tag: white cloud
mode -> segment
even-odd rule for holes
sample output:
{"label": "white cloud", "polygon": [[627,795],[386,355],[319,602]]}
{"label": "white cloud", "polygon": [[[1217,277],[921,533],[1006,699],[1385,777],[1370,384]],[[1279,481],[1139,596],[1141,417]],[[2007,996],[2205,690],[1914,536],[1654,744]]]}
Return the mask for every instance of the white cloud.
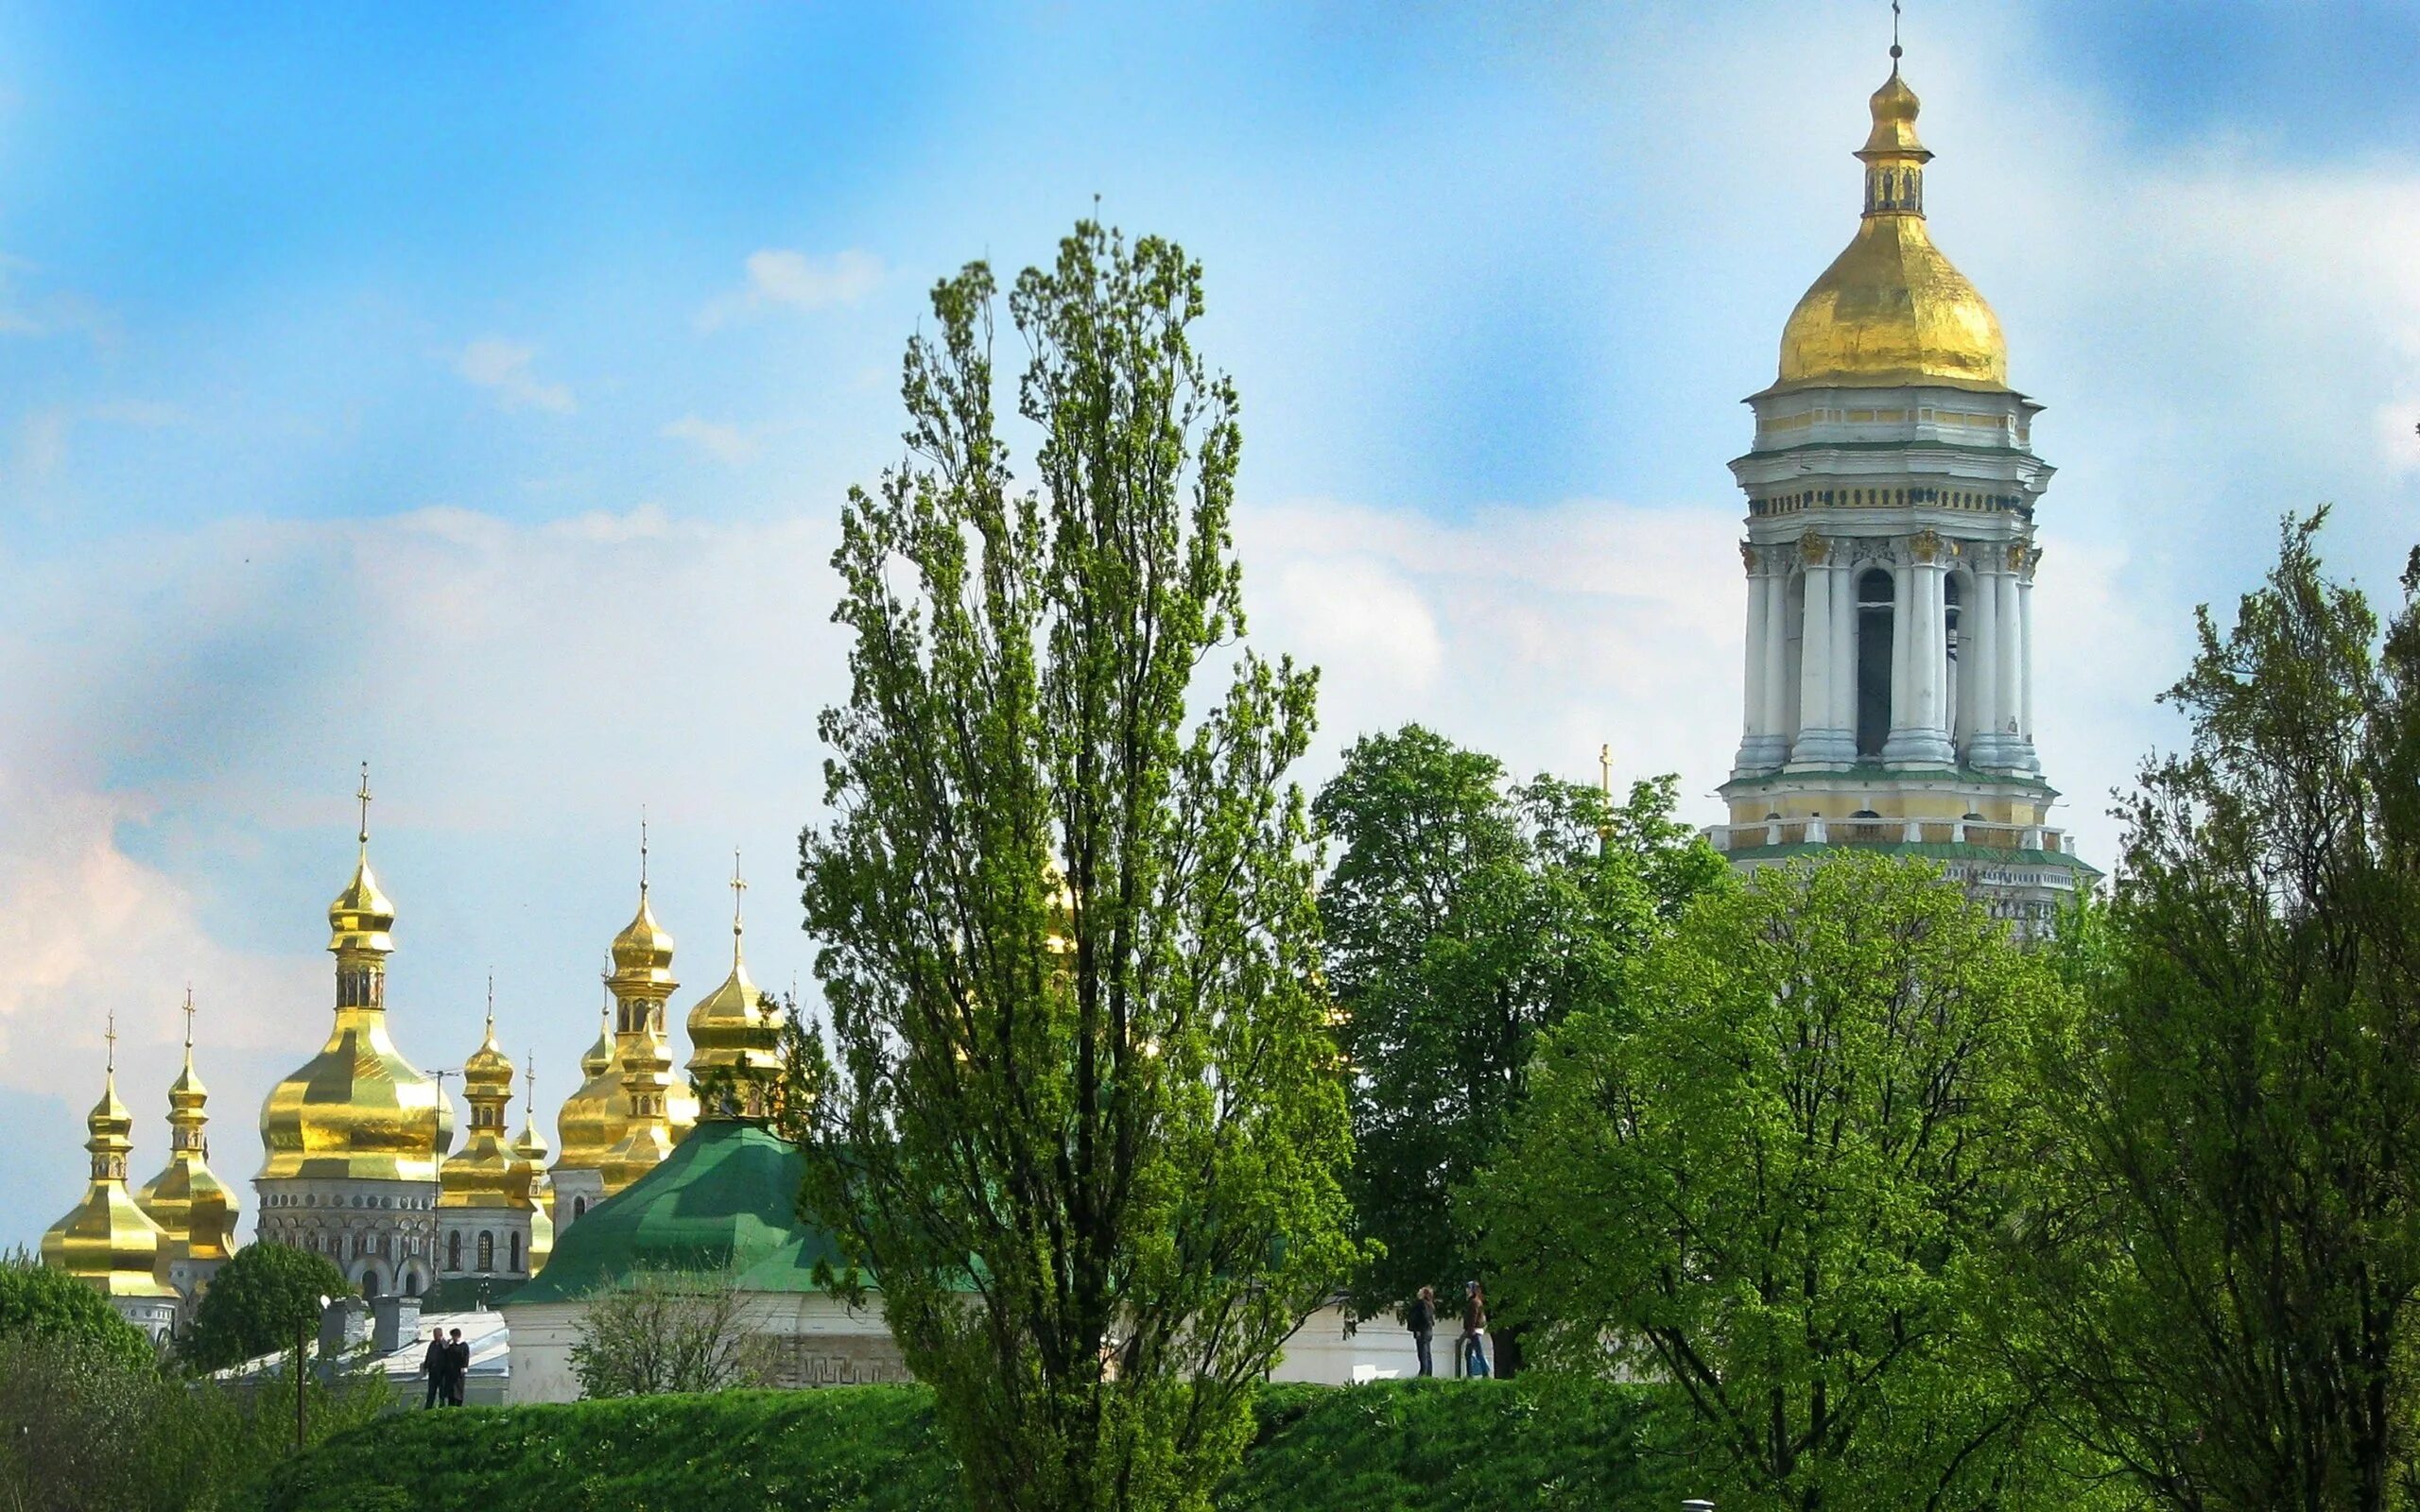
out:
{"label": "white cloud", "polygon": [[700,311],[697,322],[700,331],[710,332],[775,308],[807,311],[856,302],[878,287],[886,275],[881,261],[871,253],[854,248],[819,259],[792,249],[766,249],[752,253],[745,261],[746,281],[740,287],[714,299]]}
{"label": "white cloud", "polygon": [[189,424],[191,419],[178,406],[147,401],[116,401],[77,406],[46,405],[30,410],[20,423],[19,453],[22,474],[30,479],[42,481],[57,474],[70,459],[74,431],[87,424],[117,425],[139,430],[156,430]]}
{"label": "white cloud", "polygon": [[735,467],[744,465],[757,455],[761,445],[757,438],[734,424],[710,421],[691,413],[661,428],[661,435],[667,438],[688,441],[717,460]]}
{"label": "white cloud", "polygon": [[575,398],[566,384],[541,381],[533,372],[535,348],[490,336],[472,341],[454,360],[458,374],[472,385],[494,392],[501,407],[509,412],[529,407],[565,416],[576,411]]}

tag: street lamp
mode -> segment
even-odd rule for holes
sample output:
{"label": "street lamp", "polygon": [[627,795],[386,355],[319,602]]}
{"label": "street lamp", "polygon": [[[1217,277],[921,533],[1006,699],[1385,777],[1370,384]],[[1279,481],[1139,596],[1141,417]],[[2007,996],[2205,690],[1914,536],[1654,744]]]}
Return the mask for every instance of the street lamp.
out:
{"label": "street lamp", "polygon": [[[304,1354],[307,1321],[298,1314],[295,1375],[295,1443],[298,1453],[305,1447]],[[321,1317],[332,1303],[329,1297],[322,1295],[317,1298]]]}

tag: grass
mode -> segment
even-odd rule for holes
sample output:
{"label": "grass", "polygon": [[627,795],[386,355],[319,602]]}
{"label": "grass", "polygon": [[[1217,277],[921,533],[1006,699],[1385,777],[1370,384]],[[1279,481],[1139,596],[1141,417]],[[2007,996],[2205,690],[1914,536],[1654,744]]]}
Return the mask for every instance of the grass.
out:
{"label": "grass", "polygon": [[[403,1413],[340,1435],[282,1468],[264,1504],[269,1512],[394,1512],[453,1506],[505,1512],[965,1512],[953,1461],[937,1435],[928,1395],[922,1387],[870,1387],[630,1399],[553,1406]],[[1653,1448],[1653,1397],[1635,1389],[1524,1382],[1402,1382],[1346,1388],[1276,1386],[1261,1393],[1258,1434],[1242,1468],[1217,1497],[1221,1512],[1667,1512],[1680,1501],[1678,1467]]]}

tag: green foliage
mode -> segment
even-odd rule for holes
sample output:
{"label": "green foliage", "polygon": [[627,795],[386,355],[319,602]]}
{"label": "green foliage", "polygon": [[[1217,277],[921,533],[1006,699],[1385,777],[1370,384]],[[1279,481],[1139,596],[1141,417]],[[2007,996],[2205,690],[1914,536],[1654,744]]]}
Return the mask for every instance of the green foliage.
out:
{"label": "green foliage", "polygon": [[1352,1067],[1356,1157],[1349,1183],[1361,1230],[1385,1252],[1355,1280],[1354,1303],[1366,1315],[1405,1305],[1423,1283],[1437,1286],[1448,1311],[1478,1266],[1473,1238],[1453,1219],[1449,1198],[1496,1152],[1523,1098],[1536,1037],[1582,1005],[1614,1003],[1629,962],[1691,898],[1726,876],[1721,859],[1672,817],[1676,779],[1638,783],[1616,810],[1599,789],[1546,777],[1511,788],[1497,761],[1411,724],[1395,732],[1358,739],[1314,805],[1314,815],[1341,850],[1320,895],[1330,984],[1345,1015],[1340,1036]]}
{"label": "green foliage", "polygon": [[2030,1079],[2041,1039],[2061,1034],[2066,996],[2053,974],[1926,864],[1846,853],[1808,865],[1763,868],[1740,888],[1704,896],[1640,962],[1625,1004],[1579,1013],[1545,1040],[1519,1138],[1477,1190],[1495,1263],[1521,1283],[1544,1364],[1579,1375],[1630,1369],[1674,1382],[1692,1405],[1687,1440],[1725,1507],[1991,1507],[2018,1504],[2033,1462],[2021,1454],[2031,1396],[1998,1367],[1979,1317],[1993,1306],[1995,1235],[2025,1207],[2043,1120]]}
{"label": "green foliage", "polygon": [[241,1247],[216,1273],[197,1306],[179,1346],[182,1356],[197,1370],[222,1369],[259,1356],[294,1348],[299,1330],[306,1339],[315,1339],[322,1313],[319,1298],[352,1296],[354,1290],[330,1260],[312,1252],[266,1242]]}
{"label": "green foliage", "polygon": [[[1339,1177],[1349,1158],[1349,1122],[1318,974],[1307,813],[1284,775],[1313,729],[1314,675],[1230,647],[1244,627],[1229,520],[1239,441],[1233,385],[1205,371],[1186,335],[1201,309],[1200,267],[1155,237],[1131,244],[1087,221],[1062,243],[1056,266],[1021,274],[1009,303],[1027,352],[1018,410],[1034,428],[1037,487],[1017,493],[993,404],[993,276],[977,263],[934,289],[935,332],[909,343],[903,387],[911,460],[843,510],[838,621],[853,632],[851,699],[822,716],[833,823],[802,835],[802,877],[837,1062],[812,1025],[793,1026],[785,1127],[809,1154],[804,1207],[878,1276],[887,1320],[917,1377],[930,1383],[977,1504],[987,1509],[1198,1507],[1249,1435],[1249,1397],[1282,1342],[1357,1260]],[[1193,705],[1195,672],[1212,656],[1235,664],[1225,695]]]}
{"label": "green foliage", "polygon": [[2420,1275],[2420,554],[2380,657],[2376,618],[2360,593],[2326,579],[2314,545],[2322,516],[2285,523],[2278,562],[2223,632],[2204,608],[2193,666],[2168,695],[2191,723],[2187,750],[2149,761],[2128,804],[2124,856],[2106,918],[2062,951],[2066,971],[2090,988],[2091,1012],[2074,1046],[2043,1077],[2063,1094],[2062,1201],[2045,1204],[2024,1230],[2013,1342],[2077,1432],[2166,1505],[2189,1509],[2376,1508],[2412,1504],[2412,1304]]}
{"label": "green foliage", "polygon": [[[263,1503],[268,1512],[359,1512],[363,1508],[477,1507],[493,1512],[962,1512],[967,1503],[924,1387],[853,1387],[787,1393],[754,1392],[395,1416],[331,1441],[280,1471]],[[1221,1512],[1667,1512],[1695,1486],[1688,1469],[1666,1446],[1653,1393],[1628,1387],[1431,1382],[1336,1388],[1277,1385],[1258,1395],[1256,1434],[1240,1469],[1213,1498]]]}
{"label": "green foliage", "polygon": [[132,1370],[150,1366],[156,1351],[141,1331],[123,1320],[97,1290],[64,1272],[44,1266],[22,1249],[0,1258],[0,1342],[29,1340],[49,1343],[72,1340],[90,1345],[123,1361]]}
{"label": "green foliage", "polygon": [[764,1339],[747,1327],[741,1314],[745,1302],[733,1275],[641,1270],[593,1295],[581,1313],[569,1360],[586,1398],[717,1391],[769,1383],[772,1375]]}
{"label": "green foliage", "polygon": [[[140,1359],[91,1335],[22,1333],[0,1337],[0,1505],[73,1512],[215,1512],[255,1507],[265,1473],[294,1449],[292,1378],[271,1375],[254,1387],[184,1379],[160,1369],[147,1348]],[[384,1380],[337,1377],[333,1383],[306,1382],[308,1435],[313,1442],[371,1419],[392,1400]]]}

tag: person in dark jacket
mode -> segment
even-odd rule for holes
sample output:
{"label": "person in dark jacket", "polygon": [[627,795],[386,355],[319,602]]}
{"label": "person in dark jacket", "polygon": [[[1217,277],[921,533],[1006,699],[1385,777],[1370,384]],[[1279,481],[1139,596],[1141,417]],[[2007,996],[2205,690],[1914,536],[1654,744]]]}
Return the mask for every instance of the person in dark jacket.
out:
{"label": "person in dark jacket", "polygon": [[457,1328],[451,1331],[447,1355],[448,1368],[448,1404],[457,1407],[462,1406],[470,1361],[470,1348],[462,1339],[460,1330]]}
{"label": "person in dark jacket", "polygon": [[1408,1317],[1408,1328],[1414,1341],[1418,1363],[1417,1376],[1425,1378],[1433,1376],[1432,1339],[1436,1322],[1436,1311],[1433,1288],[1426,1285],[1420,1287]]}
{"label": "person in dark jacket", "polygon": [[1486,1349],[1487,1316],[1483,1291],[1478,1280],[1473,1280],[1466,1284],[1466,1297],[1461,1341],[1466,1375],[1473,1379],[1483,1379],[1492,1374]]}
{"label": "person in dark jacket", "polygon": [[451,1357],[441,1330],[432,1329],[421,1366],[421,1372],[427,1380],[424,1409],[434,1408],[445,1395],[445,1382]]}

